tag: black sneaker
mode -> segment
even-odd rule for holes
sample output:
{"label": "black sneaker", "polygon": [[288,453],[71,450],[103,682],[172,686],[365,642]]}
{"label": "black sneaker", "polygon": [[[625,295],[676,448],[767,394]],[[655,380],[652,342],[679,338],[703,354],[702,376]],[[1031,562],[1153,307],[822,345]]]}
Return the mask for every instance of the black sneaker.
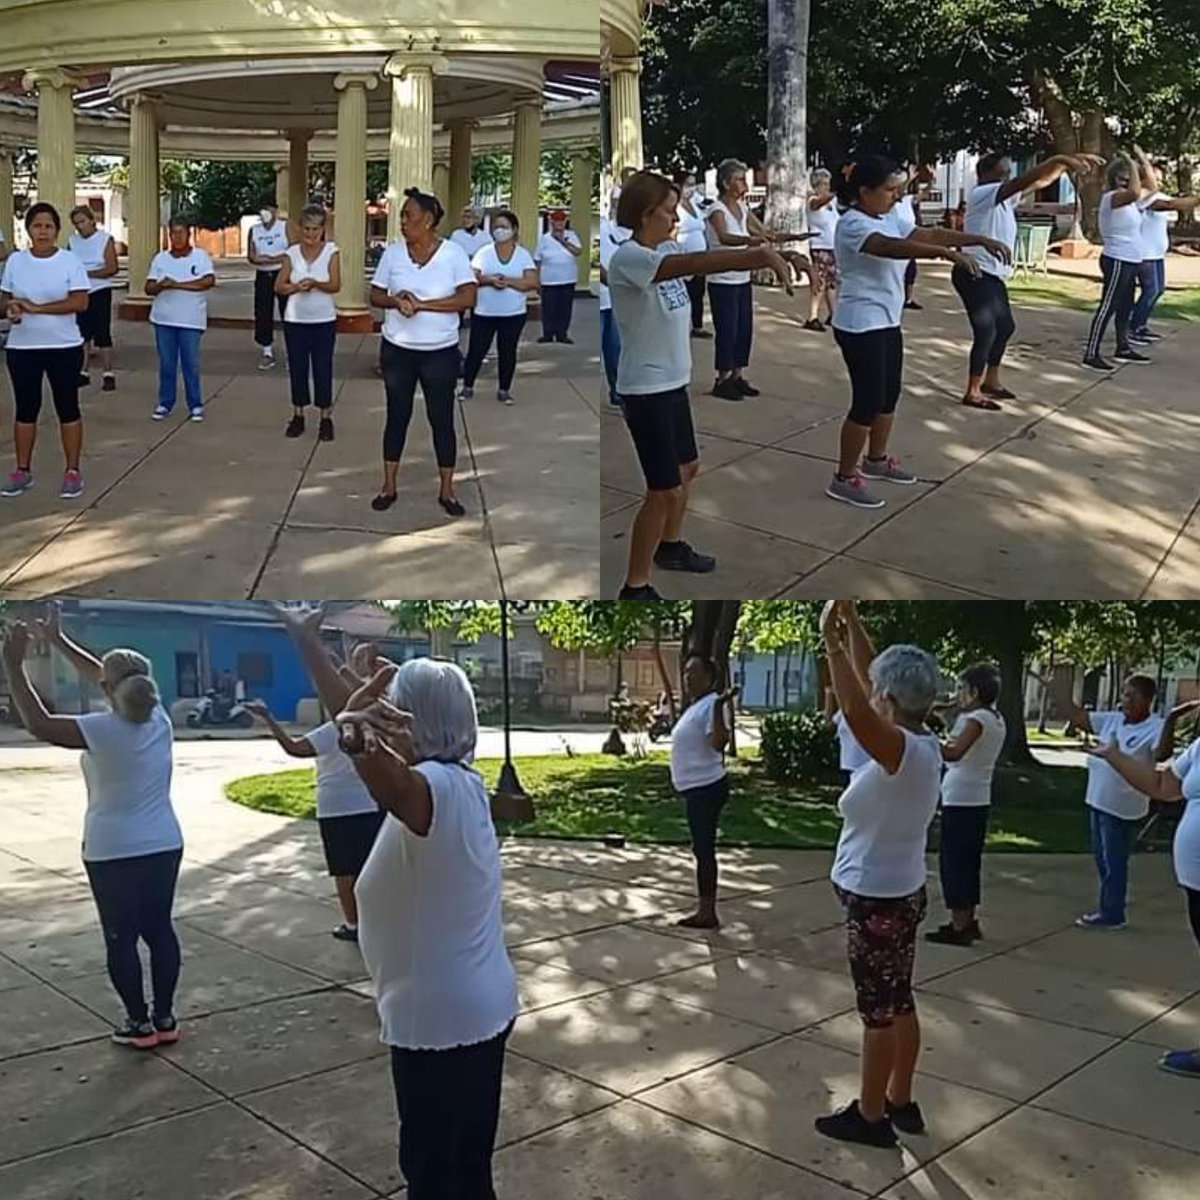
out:
{"label": "black sneaker", "polygon": [[561,335],[556,339],[559,344],[570,345],[575,344],[573,339],[566,335]]}
{"label": "black sneaker", "polygon": [[925,941],[935,944],[969,947],[975,939],[970,926],[960,930],[954,927],[953,923],[946,923],[925,935]]}
{"label": "black sneaker", "polygon": [[826,330],[826,325],[817,319],[810,319],[805,322],[803,326],[805,330],[822,333]]}
{"label": "black sneaker", "polygon": [[1148,342],[1154,342],[1162,340],[1162,335],[1147,328],[1137,331],[1137,336],[1141,339]]}
{"label": "black sneaker", "polygon": [[82,387],[90,386],[91,382],[90,375],[84,372],[80,372],[77,377],[77,386]]}
{"label": "black sneaker", "polygon": [[332,442],[334,439],[334,426],[331,417],[322,417],[319,422],[318,439],[324,442]]}
{"label": "black sneaker", "polygon": [[1115,369],[1113,365],[1098,355],[1094,356],[1086,357],[1082,360],[1082,365],[1091,369],[1104,372],[1110,372]]}
{"label": "black sneaker", "polygon": [[1131,347],[1126,349],[1117,351],[1114,356],[1115,360],[1123,363],[1146,364],[1152,363],[1153,359]]}
{"label": "black sneaker", "polygon": [[331,931],[331,936],[338,940],[356,943],[360,940],[357,926],[350,926],[344,922]]}
{"label": "black sneaker", "polygon": [[302,435],[305,431],[306,425],[304,417],[294,415],[290,420],[285,430],[285,436],[289,438],[296,438]]}
{"label": "black sneaker", "polygon": [[116,383],[115,376],[111,374],[105,374],[102,378],[102,383],[101,390],[104,392],[111,392],[116,390]]}
{"label": "black sneaker", "polygon": [[661,569],[703,574],[715,570],[716,562],[714,557],[698,553],[685,541],[679,540],[674,542],[661,542],[655,553],[654,564]]}
{"label": "black sneaker", "polygon": [[894,1127],[905,1133],[912,1135],[919,1135],[926,1133],[926,1126],[919,1105],[914,1100],[903,1106],[896,1106],[887,1100],[886,1105],[886,1113]]}
{"label": "black sneaker", "polygon": [[710,393],[715,397],[730,401],[742,401],[745,397],[734,378],[730,377],[723,380],[716,381]]}
{"label": "black sneaker", "polygon": [[741,377],[736,377],[734,382],[739,391],[743,396],[754,397],[761,395],[761,391],[751,385],[748,381]]}
{"label": "black sneaker", "polygon": [[540,336],[537,340],[537,344],[549,344],[554,342],[556,340],[551,336]]}
{"label": "black sneaker", "polygon": [[870,1122],[862,1116],[857,1099],[841,1110],[829,1115],[816,1118],[814,1123],[817,1131],[825,1136],[842,1141],[852,1142],[878,1148],[894,1148],[897,1144],[897,1137],[891,1121],[886,1115],[878,1121]]}
{"label": "black sneaker", "polygon": [[625,584],[619,591],[618,600],[661,600],[662,598],[653,586],[649,584],[636,587]]}
{"label": "black sneaker", "polygon": [[711,340],[713,335],[709,331],[702,329],[692,329],[690,335],[693,338],[703,340]]}
{"label": "black sneaker", "polygon": [[904,303],[903,308],[910,310],[923,310],[923,305],[913,300],[909,300]]}
{"label": "black sneaker", "polygon": [[139,1022],[127,1021],[125,1025],[114,1030],[111,1035],[111,1039],[116,1045],[129,1046],[140,1049],[152,1049],[158,1044],[159,1038],[154,1025],[149,1021]]}

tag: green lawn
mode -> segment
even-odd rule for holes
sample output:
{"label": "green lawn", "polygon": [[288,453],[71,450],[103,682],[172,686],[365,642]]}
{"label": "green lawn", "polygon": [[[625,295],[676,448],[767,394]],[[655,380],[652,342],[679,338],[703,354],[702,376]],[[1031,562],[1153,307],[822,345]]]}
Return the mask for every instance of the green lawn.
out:
{"label": "green lawn", "polygon": [[[1048,276],[1024,276],[1007,281],[1014,302],[1033,305],[1052,305],[1070,308],[1079,311],[1093,311],[1099,300],[1099,282],[1080,277],[1052,275]],[[1200,320],[1200,288],[1169,289],[1156,306],[1155,318]]]}
{"label": "green lawn", "polygon": [[[681,803],[670,785],[665,752],[636,762],[599,755],[529,757],[518,760],[517,769],[524,787],[534,798],[537,814],[533,823],[501,825],[501,832],[527,836],[596,839],[610,833],[622,833],[630,842],[687,844],[688,834]],[[727,844],[782,848],[833,848],[841,823],[834,803],[841,787],[836,781],[783,785],[767,780],[754,756],[731,763],[732,799],[722,819],[722,840]],[[998,777],[988,848],[992,851],[1049,852],[1084,852],[1088,846],[1083,800],[1085,771],[1078,767],[1003,768]],[[264,811],[307,820],[316,814],[313,771],[302,769],[238,779],[225,787],[230,800]],[[489,787],[495,784],[501,760],[484,759],[477,764]]]}

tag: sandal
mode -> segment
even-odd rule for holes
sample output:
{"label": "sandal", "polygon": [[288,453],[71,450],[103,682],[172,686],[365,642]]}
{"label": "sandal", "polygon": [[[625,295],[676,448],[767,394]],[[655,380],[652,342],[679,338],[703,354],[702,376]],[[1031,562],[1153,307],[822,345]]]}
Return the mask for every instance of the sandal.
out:
{"label": "sandal", "polygon": [[371,502],[371,507],[374,511],[381,512],[385,511],[391,507],[396,503],[397,497],[397,493],[387,494],[380,492]]}
{"label": "sandal", "polygon": [[1003,387],[993,389],[982,386],[981,390],[984,395],[999,400],[1017,400],[1016,394]]}
{"label": "sandal", "polygon": [[969,396],[963,398],[961,402],[965,407],[989,411],[1002,411],[1002,406],[994,400],[986,397],[978,399]]}
{"label": "sandal", "polygon": [[465,509],[461,503],[456,498],[452,497],[449,498],[438,496],[438,502],[441,508],[449,515],[453,517],[461,517],[465,515]]}

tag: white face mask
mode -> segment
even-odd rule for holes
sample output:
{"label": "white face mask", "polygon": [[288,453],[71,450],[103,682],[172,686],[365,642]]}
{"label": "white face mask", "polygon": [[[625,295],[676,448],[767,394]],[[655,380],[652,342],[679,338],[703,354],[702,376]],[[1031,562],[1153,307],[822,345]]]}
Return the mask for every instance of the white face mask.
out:
{"label": "white face mask", "polygon": [[688,184],[683,186],[682,192],[684,199],[690,199],[695,195],[697,190],[695,185]]}
{"label": "white face mask", "polygon": [[274,214],[271,210],[263,208],[265,209],[260,210],[260,219],[264,225],[268,225],[272,223],[274,219]]}
{"label": "white face mask", "polygon": [[509,241],[513,238],[513,230],[507,227],[497,227],[492,230],[492,235],[495,241],[499,243],[505,243]]}

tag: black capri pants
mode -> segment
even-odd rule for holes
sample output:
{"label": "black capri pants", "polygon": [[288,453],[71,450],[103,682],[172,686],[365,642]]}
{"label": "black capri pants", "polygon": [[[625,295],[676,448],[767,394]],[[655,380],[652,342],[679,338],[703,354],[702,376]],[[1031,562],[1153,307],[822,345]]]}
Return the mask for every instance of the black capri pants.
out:
{"label": "black capri pants", "polygon": [[686,280],[686,285],[691,305],[691,327],[693,331],[701,331],[703,324],[705,288],[706,281],[704,276],[693,276]]}
{"label": "black capri pants", "polygon": [[848,419],[855,424],[870,427],[878,417],[893,414],[901,394],[903,359],[903,338],[899,325],[884,328],[855,333],[834,328],[834,334],[848,369],[852,392],[852,401]]}
{"label": "black capri pants", "polygon": [[620,397],[623,415],[632,437],[648,491],[670,491],[682,485],[681,467],[696,462],[698,453],[687,388],[680,388],[668,392],[645,395],[624,395]]}
{"label": "black capri pants", "polygon": [[76,315],[77,324],[84,341],[89,342],[97,349],[111,348],[113,344],[111,329],[112,292],[108,287],[90,292],[87,310]]}
{"label": "black capri pants", "polygon": [[254,303],[255,341],[260,347],[269,347],[273,344],[274,332],[274,311],[277,306],[280,322],[284,320],[287,297],[277,296],[274,289],[278,276],[278,270],[256,270],[254,286]]}
{"label": "black capri pants", "polygon": [[80,346],[52,349],[8,349],[6,353],[7,366],[13,390],[16,408],[16,422],[23,424],[36,424],[41,411],[43,377],[49,382],[54,405],[60,424],[68,424],[81,420],[78,377],[83,367],[84,349]]}
{"label": "black capri pants", "polygon": [[291,402],[294,408],[304,408],[310,404],[309,380],[311,375],[313,394],[317,408],[328,411],[332,406],[334,354],[336,345],[336,320],[322,323],[284,322],[283,328],[288,361]]}
{"label": "black capri pants", "polygon": [[946,907],[952,910],[963,910],[975,907],[980,903],[982,861],[990,812],[990,805],[966,806],[951,805],[942,807],[939,858],[940,879]]}
{"label": "black capri pants", "polygon": [[752,286],[749,282],[742,284],[715,283],[710,281],[708,287],[715,343],[714,349],[715,369],[720,373],[746,368],[749,364],[753,338],[753,305]]}
{"label": "black capri pants", "polygon": [[416,388],[420,384],[432,433],[438,468],[449,469],[455,467],[457,450],[454,400],[460,360],[458,345],[436,350],[415,350],[397,346],[385,339],[382,345],[381,358],[387,403],[387,415],[383,443],[383,453],[385,462],[400,462],[412,413]]}
{"label": "black capri pants", "polygon": [[485,316],[473,311],[471,318],[468,349],[463,370],[463,382],[466,387],[473,387],[483,361],[494,339],[498,342],[498,379],[500,391],[509,391],[515,375],[517,359],[517,349],[526,320],[526,313],[500,317]]}
{"label": "black capri pants", "polygon": [[681,792],[686,805],[686,814],[691,837],[693,854],[697,864],[698,893],[703,897],[716,896],[718,874],[716,848],[720,816],[728,800],[729,792],[728,775],[713,783]]}
{"label": "black capri pants", "polygon": [[973,342],[970,355],[969,372],[974,377],[985,373],[986,368],[999,366],[1009,341],[1015,331],[1015,321],[1012,314],[1007,290],[1004,280],[985,271],[975,278],[961,266],[955,266],[952,272],[952,284],[963,302],[973,331]]}

